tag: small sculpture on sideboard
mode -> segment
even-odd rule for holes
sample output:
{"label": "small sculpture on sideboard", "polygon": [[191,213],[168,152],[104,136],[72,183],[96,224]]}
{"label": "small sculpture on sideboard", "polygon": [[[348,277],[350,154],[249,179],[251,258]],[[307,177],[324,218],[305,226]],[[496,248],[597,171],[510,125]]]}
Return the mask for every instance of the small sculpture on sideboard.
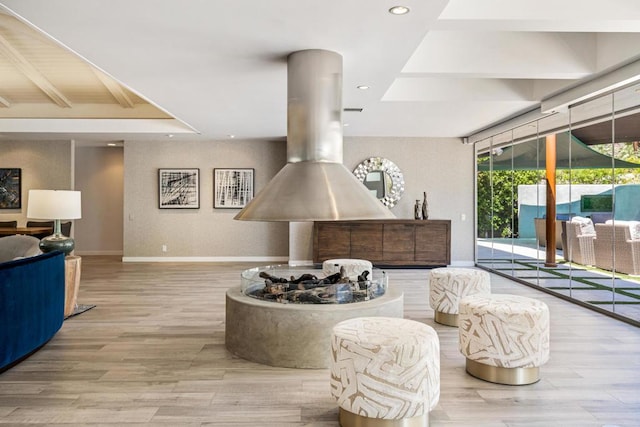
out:
{"label": "small sculpture on sideboard", "polygon": [[416,202],[414,208],[414,219],[418,220],[422,219],[422,211],[421,204],[420,200],[416,200]]}
{"label": "small sculpture on sideboard", "polygon": [[422,212],[421,219],[426,220],[427,220],[429,215],[428,211],[428,207],[427,194],[428,193],[424,192],[424,199],[422,205]]}

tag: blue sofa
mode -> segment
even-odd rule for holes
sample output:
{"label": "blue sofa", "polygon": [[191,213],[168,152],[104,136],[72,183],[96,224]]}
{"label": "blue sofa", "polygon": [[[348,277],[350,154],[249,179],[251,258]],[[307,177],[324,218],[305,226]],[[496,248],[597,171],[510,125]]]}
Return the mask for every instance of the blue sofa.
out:
{"label": "blue sofa", "polygon": [[9,368],[34,352],[50,340],[61,327],[64,319],[65,289],[65,273],[64,254],[58,251],[0,263],[0,372]]}

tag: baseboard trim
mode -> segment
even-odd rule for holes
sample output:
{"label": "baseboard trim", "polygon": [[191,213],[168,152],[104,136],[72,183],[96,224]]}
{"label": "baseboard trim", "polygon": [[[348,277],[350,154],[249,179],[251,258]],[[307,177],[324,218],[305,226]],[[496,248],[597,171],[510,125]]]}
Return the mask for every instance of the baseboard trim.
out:
{"label": "baseboard trim", "polygon": [[124,251],[120,250],[98,250],[94,251],[86,250],[80,251],[76,250],[75,249],[74,254],[80,256],[122,256]]}
{"label": "baseboard trim", "polygon": [[267,262],[271,263],[275,262],[280,263],[284,263],[288,262],[288,257],[136,257],[124,256],[122,258],[122,262],[217,262],[221,263],[226,262]]}
{"label": "baseboard trim", "polygon": [[475,262],[473,261],[454,261],[449,265],[452,267],[473,267],[475,266]]}

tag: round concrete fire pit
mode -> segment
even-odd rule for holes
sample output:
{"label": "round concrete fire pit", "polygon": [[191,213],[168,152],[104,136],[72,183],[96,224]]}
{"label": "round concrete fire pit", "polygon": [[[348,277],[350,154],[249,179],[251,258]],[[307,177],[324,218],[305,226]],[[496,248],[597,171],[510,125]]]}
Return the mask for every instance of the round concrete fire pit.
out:
{"label": "round concrete fire pit", "polygon": [[403,318],[403,293],[390,287],[384,295],[371,300],[346,304],[281,304],[249,297],[242,292],[241,285],[228,290],[226,294],[226,317],[225,340],[226,348],[235,355],[245,359],[270,366],[296,368],[328,368],[330,364],[330,339],[333,326],[341,321],[353,318],[379,316]]}

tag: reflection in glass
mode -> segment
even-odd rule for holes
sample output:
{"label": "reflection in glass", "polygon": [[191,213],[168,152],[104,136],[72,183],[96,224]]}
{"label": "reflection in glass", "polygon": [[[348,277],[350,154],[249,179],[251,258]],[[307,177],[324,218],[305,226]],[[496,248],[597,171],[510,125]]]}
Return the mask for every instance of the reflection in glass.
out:
{"label": "reflection in glass", "polygon": [[387,195],[391,189],[391,180],[389,176],[382,171],[370,171],[366,176],[364,182],[365,186],[369,189],[374,196],[379,199],[383,199]]}
{"label": "reflection in glass", "polygon": [[387,159],[379,157],[371,157],[360,163],[353,172],[356,177],[386,206],[390,208],[396,205],[400,199],[404,191],[404,178],[402,172],[394,163]]}
{"label": "reflection in glass", "polygon": [[[640,96],[640,84],[572,107],[567,113],[554,115],[494,136],[477,144],[477,238],[477,264],[535,287],[570,298],[584,305],[636,324],[640,322],[640,250]],[[546,138],[548,134],[556,135],[556,168],[546,169]],[[553,186],[555,204],[555,216],[547,220],[547,173],[552,173],[557,185]],[[546,242],[548,223],[554,228],[556,241]],[[637,229],[637,260],[633,258],[633,232]],[[546,256],[556,260],[556,265],[546,262]]]}

